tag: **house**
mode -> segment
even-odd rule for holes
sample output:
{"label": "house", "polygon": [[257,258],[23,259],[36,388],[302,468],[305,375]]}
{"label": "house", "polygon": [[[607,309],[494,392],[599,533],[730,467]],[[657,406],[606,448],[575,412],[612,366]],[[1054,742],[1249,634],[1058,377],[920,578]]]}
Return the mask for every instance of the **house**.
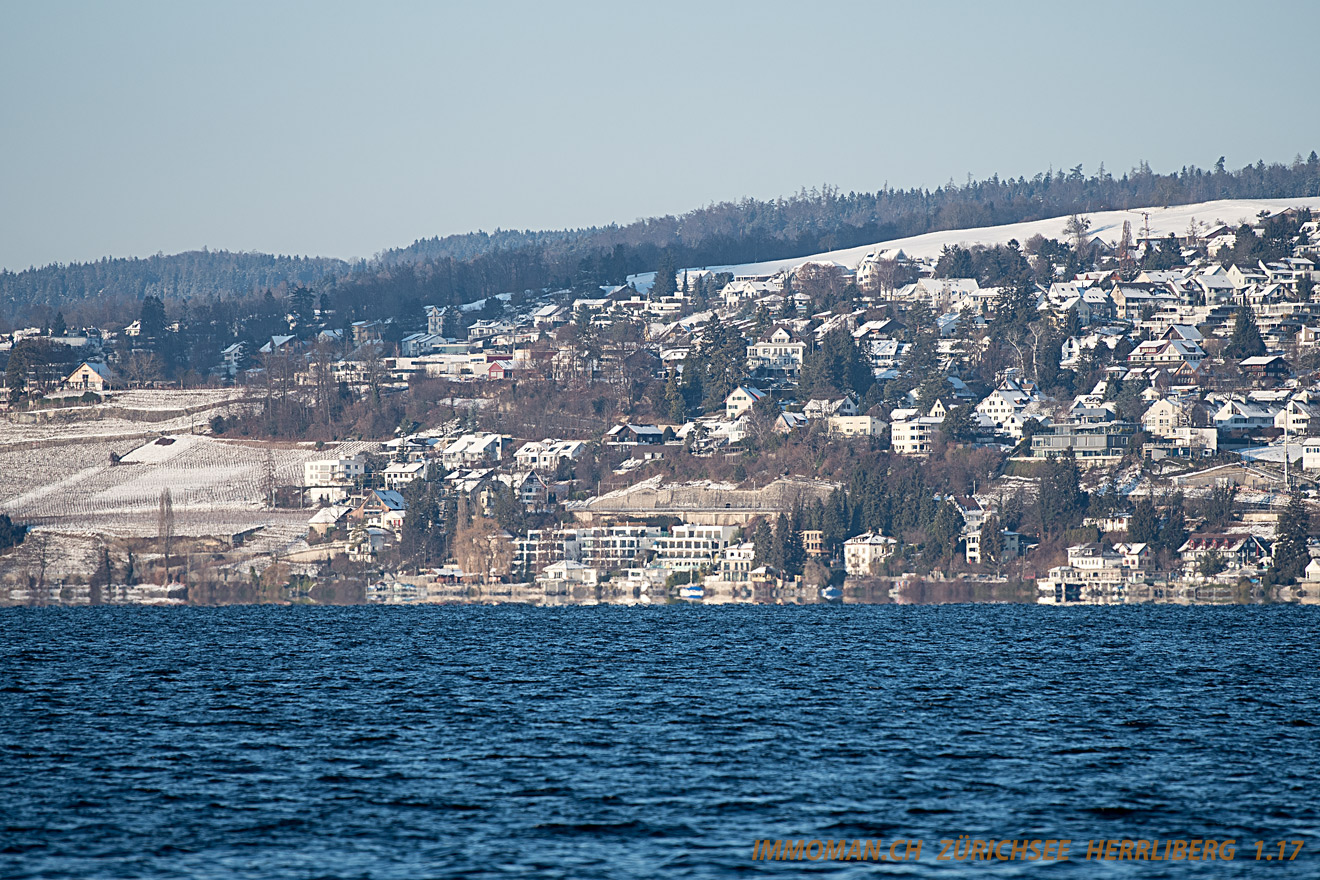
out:
{"label": "house", "polygon": [[440,335],[430,333],[418,332],[405,336],[400,342],[400,352],[402,356],[416,358],[440,351],[450,346],[450,340]]}
{"label": "house", "polygon": [[221,371],[231,378],[236,377],[245,352],[245,342],[236,342],[224,348],[221,352]]}
{"label": "house", "polygon": [[1301,441],[1303,450],[1302,463],[1303,470],[1308,471],[1320,471],[1320,437],[1307,437]]}
{"label": "house", "polygon": [[[1031,544],[1026,537],[1015,531],[1001,528],[1000,533],[1003,548],[1002,559],[1016,558],[1025,554]],[[981,530],[966,532],[963,537],[966,562],[979,565],[983,560],[981,549]]]}
{"label": "house", "polygon": [[944,421],[942,417],[921,416],[919,410],[912,408],[902,408],[891,411],[891,448],[896,454],[915,455],[926,455],[930,453],[934,436]]}
{"label": "house", "polygon": [[603,442],[610,445],[658,445],[664,443],[669,429],[663,429],[655,425],[627,424],[613,426],[603,437]]}
{"label": "house", "polygon": [[429,461],[410,461],[408,462],[394,462],[387,466],[383,473],[384,482],[387,489],[398,491],[404,486],[418,479],[427,479],[429,472]]}
{"label": "house", "polygon": [[1266,355],[1262,356],[1249,357],[1240,361],[1239,366],[1245,377],[1260,381],[1276,381],[1288,378],[1292,372],[1291,367],[1281,355]]}
{"label": "house", "polygon": [[1141,342],[1129,355],[1128,361],[1131,366],[1159,366],[1174,368],[1185,364],[1194,367],[1199,365],[1205,358],[1206,354],[1197,343],[1179,339],[1161,339]]}
{"label": "house", "polygon": [[799,428],[807,427],[811,421],[805,414],[786,411],[780,413],[774,424],[773,429],[778,433],[787,434]]}
{"label": "house", "polygon": [[397,535],[401,531],[406,513],[407,505],[402,496],[397,491],[377,489],[372,489],[367,492],[363,500],[348,517],[353,521],[392,531]]}
{"label": "house", "polygon": [[894,554],[897,548],[897,540],[874,532],[867,532],[848,539],[844,543],[844,560],[847,574],[851,576],[868,576],[876,573],[880,563]]}
{"label": "house", "polygon": [[113,388],[111,371],[104,362],[94,361],[83,361],[64,381],[64,385],[70,389],[103,393]]}
{"label": "house", "polygon": [[1270,560],[1272,541],[1247,534],[1205,534],[1192,535],[1179,549],[1179,554],[1187,571],[1194,573],[1204,558],[1213,555],[1219,557],[1228,568],[1259,567]]}
{"label": "house", "polygon": [[268,341],[259,348],[259,353],[264,354],[275,354],[283,351],[297,338],[293,335],[272,335]]}
{"label": "house", "polygon": [[494,477],[493,482],[501,483],[515,493],[519,500],[528,510],[536,511],[545,509],[549,498],[549,490],[548,485],[545,481],[535,470],[506,474],[499,474]]}
{"label": "house", "polygon": [[1121,545],[1123,550],[1096,541],[1067,547],[1067,564],[1050,569],[1046,578],[1037,581],[1038,602],[1042,604],[1113,604],[1125,601],[1129,586],[1144,581],[1145,575],[1142,565],[1149,560],[1147,544]]}
{"label": "house", "polygon": [[841,416],[841,415],[828,418],[828,427],[829,433],[839,436],[848,437],[873,437],[880,436],[886,427],[884,420],[868,415]]}
{"label": "house", "polygon": [[985,417],[997,430],[1003,430],[1013,415],[1020,413],[1030,404],[1039,398],[1033,383],[1007,378],[992,392],[975,406],[975,412]]}
{"label": "house", "polygon": [[565,559],[547,565],[536,578],[537,585],[544,588],[549,592],[562,592],[572,587],[588,587],[593,588],[598,584],[600,571],[596,567]]}
{"label": "house", "polygon": [[308,525],[309,535],[321,536],[345,525],[347,516],[354,509],[348,505],[330,505],[319,510],[310,518]]}
{"label": "house", "polygon": [[736,388],[725,398],[726,416],[729,420],[736,420],[744,413],[751,409],[758,401],[766,397],[766,393],[754,387],[744,385]]}
{"label": "house", "polygon": [[718,578],[721,582],[736,583],[744,583],[750,580],[750,576],[755,558],[755,546],[751,541],[727,546],[720,557],[718,565]]}
{"label": "house", "polygon": [[730,525],[707,525],[683,523],[674,526],[668,535],[662,535],[655,539],[653,544],[659,565],[667,571],[693,571],[714,567],[718,558],[729,545],[731,539],[738,529]]}
{"label": "house", "polygon": [[777,327],[766,336],[753,342],[746,350],[748,371],[760,372],[791,378],[798,376],[801,370],[805,352],[805,342],[798,338],[790,328],[782,325]]}
{"label": "house", "polygon": [[1111,421],[1106,423],[1090,424],[1066,423],[1045,428],[1034,434],[1031,439],[1031,457],[1043,459],[1054,458],[1071,451],[1082,466],[1113,463],[1121,459],[1126,452],[1130,440],[1135,433],[1135,424],[1119,421]]}
{"label": "house", "polygon": [[1199,346],[1204,340],[1204,336],[1195,326],[1183,324],[1171,324],[1160,337],[1161,340],[1180,340],[1193,343]]}
{"label": "house", "polygon": [[1288,401],[1286,405],[1276,415],[1274,421],[1275,427],[1286,431],[1293,436],[1307,436],[1310,432],[1310,428],[1313,424],[1320,428],[1320,403],[1305,402],[1294,398]]}
{"label": "house", "polygon": [[858,416],[857,404],[850,395],[835,400],[819,399],[810,400],[803,408],[803,415],[809,418],[828,418],[834,416]]}
{"label": "house", "polygon": [[552,471],[557,469],[561,461],[575,461],[581,458],[587,445],[581,440],[559,440],[547,438],[541,441],[532,441],[525,444],[516,451],[514,457],[517,464],[520,468],[535,470]]}
{"label": "house", "polygon": [[1153,403],[1141,417],[1142,430],[1155,437],[1170,438],[1174,436],[1178,428],[1187,424],[1188,420],[1183,407],[1179,402],[1166,397]]}
{"label": "house", "polygon": [[499,462],[503,457],[505,436],[493,433],[474,433],[463,435],[445,448],[441,453],[441,459],[446,468],[470,467]]}
{"label": "house", "polygon": [[1273,427],[1276,414],[1276,409],[1268,405],[1247,401],[1238,401],[1230,399],[1224,403],[1211,419],[1219,430],[1255,430]]}
{"label": "house", "polygon": [[303,485],[307,493],[308,500],[313,503],[326,502],[336,502],[347,497],[355,479],[365,474],[366,461],[364,456],[358,456],[308,461],[304,463]]}
{"label": "house", "polygon": [[1211,427],[1199,427],[1181,426],[1172,430],[1170,434],[1149,439],[1142,447],[1142,454],[1147,460],[1155,461],[1169,457],[1193,458],[1212,457],[1218,453],[1218,429]]}

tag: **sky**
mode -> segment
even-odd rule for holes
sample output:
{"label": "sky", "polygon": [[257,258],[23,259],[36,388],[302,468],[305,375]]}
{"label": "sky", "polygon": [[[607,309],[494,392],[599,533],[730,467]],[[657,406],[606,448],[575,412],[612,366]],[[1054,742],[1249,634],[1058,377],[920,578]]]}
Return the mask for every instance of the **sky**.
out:
{"label": "sky", "polygon": [[494,228],[556,228],[621,223],[745,197],[772,198],[828,183],[846,191],[936,186],[973,177],[1033,175],[1050,167],[1124,172],[1144,160],[1156,170],[1290,160],[1320,147],[1313,67],[1320,2],[1005,3],[753,2],[580,3],[82,2],[0,0],[0,268],[208,248],[364,258],[420,238]]}

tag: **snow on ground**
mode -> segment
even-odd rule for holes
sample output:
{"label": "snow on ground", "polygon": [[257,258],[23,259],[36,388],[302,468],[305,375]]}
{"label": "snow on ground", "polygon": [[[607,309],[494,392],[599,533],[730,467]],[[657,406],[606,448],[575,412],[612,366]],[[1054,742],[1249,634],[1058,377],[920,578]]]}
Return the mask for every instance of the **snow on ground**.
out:
{"label": "snow on ground", "polygon": [[[1244,461],[1261,461],[1282,465],[1284,460],[1284,444],[1279,444],[1241,449],[1240,454]],[[1288,442],[1288,460],[1294,462],[1303,457],[1304,444],[1300,442]]]}
{"label": "snow on ground", "polygon": [[139,447],[121,458],[119,464],[158,464],[170,459],[192,447],[200,438],[195,435],[177,435],[158,438]]}
{"label": "snow on ground", "polygon": [[129,390],[110,394],[107,404],[125,409],[144,411],[184,411],[215,406],[238,400],[247,395],[244,389],[238,388],[222,389],[189,389],[185,390],[155,389]]}
{"label": "snow on ground", "polygon": [[[868,254],[880,250],[901,249],[911,258],[937,258],[946,245],[960,244],[964,246],[1001,244],[1013,239],[1023,243],[1035,234],[1057,239],[1065,238],[1063,229],[1071,214],[1050,219],[997,226],[935,232],[803,257],[728,266],[705,267],[713,270],[741,275],[773,274],[809,261],[837,262],[852,269]],[[1088,235],[1117,245],[1124,221],[1131,222],[1134,236],[1139,235],[1146,221],[1142,214],[1149,214],[1150,231],[1158,237],[1171,233],[1185,234],[1193,218],[1203,223],[1237,225],[1243,222],[1254,222],[1260,211],[1275,213],[1294,206],[1320,209],[1320,197],[1287,199],[1223,200],[1176,206],[1086,213],[1082,215],[1091,221]]]}
{"label": "snow on ground", "polygon": [[350,455],[374,444],[354,443],[318,451],[310,445],[281,446],[182,434],[173,444],[141,446],[112,466],[106,445],[52,447],[48,449],[0,451],[0,468],[14,476],[0,487],[0,509],[12,516],[96,528],[108,528],[112,520],[134,513],[155,514],[163,489],[170,488],[175,514],[191,510],[218,512],[259,511],[266,502],[268,456],[274,467],[277,485],[301,485],[305,461],[331,456]]}

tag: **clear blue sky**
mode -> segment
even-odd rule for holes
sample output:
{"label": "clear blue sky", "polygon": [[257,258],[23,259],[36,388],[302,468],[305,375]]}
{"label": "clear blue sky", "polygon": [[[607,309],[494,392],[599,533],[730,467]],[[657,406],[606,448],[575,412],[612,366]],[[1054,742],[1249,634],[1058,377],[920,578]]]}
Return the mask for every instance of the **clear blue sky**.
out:
{"label": "clear blue sky", "polygon": [[769,198],[827,182],[846,190],[919,186],[1077,165],[1123,172],[1144,159],[1156,169],[1283,160],[1320,146],[1314,66],[1320,30],[1320,2],[1005,3],[359,3],[83,3],[0,0],[0,267],[209,248],[364,257],[418,238],[484,228],[548,228],[621,222],[746,196]]}

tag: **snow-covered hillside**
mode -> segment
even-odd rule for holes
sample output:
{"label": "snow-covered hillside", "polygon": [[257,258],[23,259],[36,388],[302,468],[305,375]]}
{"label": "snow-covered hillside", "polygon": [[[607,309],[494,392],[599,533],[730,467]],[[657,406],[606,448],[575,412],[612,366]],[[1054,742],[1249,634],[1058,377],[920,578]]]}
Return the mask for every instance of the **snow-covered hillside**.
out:
{"label": "snow-covered hillside", "polygon": [[[833,261],[848,267],[856,267],[867,254],[882,250],[902,249],[911,258],[936,258],[946,245],[960,244],[965,246],[1002,244],[1014,239],[1022,243],[1037,233],[1049,238],[1061,239],[1070,215],[1043,220],[997,226],[936,232],[802,257],[731,266],[707,267],[740,275],[770,274],[811,261]],[[1273,213],[1292,207],[1308,207],[1320,211],[1320,197],[1285,199],[1223,200],[1168,207],[1096,212],[1083,215],[1090,221],[1089,235],[1117,245],[1125,220],[1131,222],[1134,234],[1138,236],[1147,221],[1143,215],[1148,213],[1150,230],[1154,235],[1185,234],[1192,220],[1211,225],[1253,222],[1261,211]],[[649,281],[654,273],[637,278]]]}

